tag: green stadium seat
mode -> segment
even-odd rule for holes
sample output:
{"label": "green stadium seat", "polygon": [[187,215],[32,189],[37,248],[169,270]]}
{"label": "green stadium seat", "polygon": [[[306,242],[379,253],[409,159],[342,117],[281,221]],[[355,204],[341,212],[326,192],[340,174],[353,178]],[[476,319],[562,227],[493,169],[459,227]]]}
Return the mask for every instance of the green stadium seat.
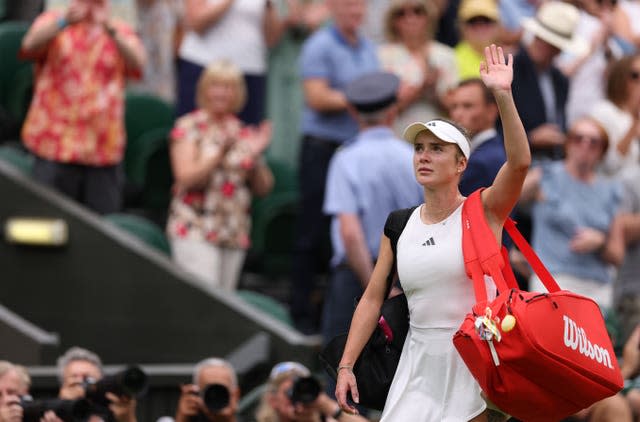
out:
{"label": "green stadium seat", "polygon": [[30,175],[33,164],[33,156],[18,144],[10,143],[7,143],[0,145],[0,159],[8,163],[26,175]]}
{"label": "green stadium seat", "polygon": [[263,311],[278,320],[292,327],[293,324],[286,307],[276,300],[269,296],[254,291],[246,290],[237,290],[237,295],[246,302]]}
{"label": "green stadium seat", "polygon": [[17,123],[21,127],[30,105],[33,94],[34,82],[33,67],[30,65],[20,67],[15,73],[11,84],[7,89],[5,101],[6,110]]}
{"label": "green stadium seat", "polygon": [[170,245],[163,231],[159,226],[145,218],[132,214],[116,213],[107,215],[104,218],[113,224],[135,236],[147,244],[165,255],[170,256],[171,252]]}
{"label": "green stadium seat", "polygon": [[128,91],[125,97],[125,127],[127,138],[127,147],[125,153],[125,171],[128,177],[132,175],[133,169],[137,161],[135,156],[141,148],[137,145],[143,135],[148,132],[160,129],[165,129],[173,127],[174,121],[174,110],[173,106],[162,99],[156,96]]}
{"label": "green stadium seat", "polygon": [[24,67],[31,67],[31,62],[20,60],[18,56],[22,40],[29,27],[29,22],[5,21],[7,22],[0,22],[0,57],[2,57],[2,63],[0,66],[0,103],[6,107],[6,103],[9,90],[14,82],[14,77],[19,70]]}
{"label": "green stadium seat", "polygon": [[299,199],[297,177],[293,167],[284,162],[269,157],[267,161],[274,175],[275,183],[273,191],[264,198],[254,198],[252,205],[252,228],[251,235],[252,245],[247,257],[247,269],[271,276],[287,275],[290,271],[293,246],[293,239]]}

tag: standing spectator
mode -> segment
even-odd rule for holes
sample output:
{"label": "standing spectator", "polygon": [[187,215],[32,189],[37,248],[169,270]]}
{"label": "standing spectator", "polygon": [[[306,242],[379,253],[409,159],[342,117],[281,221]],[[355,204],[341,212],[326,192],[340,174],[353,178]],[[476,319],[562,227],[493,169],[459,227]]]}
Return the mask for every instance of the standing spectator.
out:
{"label": "standing spectator", "polygon": [[627,56],[613,63],[609,69],[605,92],[606,98],[593,105],[588,114],[601,123],[607,132],[609,139],[610,147],[604,160],[601,169],[606,175],[626,177],[625,172],[634,170],[639,164],[640,152],[640,53],[635,55]]}
{"label": "standing spectator", "polygon": [[394,135],[391,128],[396,111],[395,101],[400,79],[389,73],[378,72],[363,75],[347,86],[346,93],[351,111],[361,128],[355,139],[336,153],[330,162],[324,206],[324,212],[332,217],[331,232],[333,251],[331,280],[325,297],[323,313],[323,335],[325,343],[337,335],[348,331],[355,302],[362,294],[370,278],[380,246],[380,234],[389,213],[394,210],[417,205],[422,201],[422,190],[415,180],[411,166],[412,150],[411,146]]}
{"label": "standing spectator", "polygon": [[303,136],[300,155],[299,176],[301,202],[294,243],[291,306],[291,313],[297,328],[305,332],[317,331],[317,309],[311,304],[311,296],[314,286],[313,281],[325,235],[329,232],[329,219],[322,212],[327,171],[330,159],[337,148],[357,133],[357,124],[347,111],[347,102],[344,92],[345,86],[352,80],[365,73],[377,70],[379,66],[375,48],[371,42],[358,33],[367,9],[365,0],[326,0],[334,19],[333,23],[317,31],[304,43],[300,58],[300,65],[305,102],[301,126]]}
{"label": "standing spectator", "polygon": [[575,31],[575,36],[589,41],[589,49],[581,57],[566,51],[557,58],[556,63],[562,71],[569,79],[569,88],[566,109],[567,121],[569,125],[578,118],[588,113],[595,103],[605,98],[606,71],[612,61],[621,57],[623,53],[616,41],[612,36],[613,24],[613,17],[619,5],[595,0],[581,0],[580,15]]}
{"label": "standing spectator", "polygon": [[[196,364],[193,373],[193,383],[181,386],[181,393],[176,413],[175,422],[238,422],[237,414],[240,392],[236,373],[232,365],[223,359],[217,358],[208,358]],[[228,397],[226,405],[220,409],[214,410],[208,408],[203,398],[207,388],[213,386],[219,390],[211,390],[217,393],[215,398],[223,404],[221,398],[226,396],[221,391],[225,390]]]}
{"label": "standing spectator", "polygon": [[484,48],[489,45],[498,41],[500,34],[500,19],[498,7],[496,0],[462,0],[458,13],[458,23],[460,30],[461,40],[454,48],[458,72],[460,79],[475,78],[480,76],[480,64],[483,59]]}
{"label": "standing spectator", "polygon": [[429,120],[443,115],[446,108],[447,97],[458,81],[454,54],[450,47],[433,40],[433,34],[437,16],[437,9],[434,0],[393,0],[385,15],[385,26],[387,42],[378,49],[382,67],[398,76],[401,80],[401,84],[398,99],[399,114],[394,126],[396,133],[400,136],[402,131],[408,124],[421,120]]}
{"label": "standing spectator", "polygon": [[124,112],[125,77],[138,74],[145,64],[145,54],[142,44],[132,29],[123,22],[109,18],[110,0],[71,0],[65,12],[52,11],[40,14],[22,41],[22,51],[26,56],[36,59],[36,76],[35,93],[22,130],[22,137],[26,146],[36,157],[33,169],[35,179],[53,187],[100,213],[111,213],[120,210],[122,198],[123,174],[121,166],[126,140],[123,118]]}
{"label": "standing spectator", "polygon": [[568,80],[552,62],[564,49],[581,56],[587,47],[583,41],[572,37],[579,18],[579,11],[573,5],[555,0],[543,3],[534,19],[526,19],[523,23],[525,29],[531,33],[533,38],[529,43],[521,47],[514,59],[514,83],[513,88],[514,98],[528,136],[534,160],[544,158],[560,159],[565,139],[566,121],[565,109],[568,93]]}
{"label": "standing spectator", "polygon": [[170,103],[175,103],[176,81],[176,44],[182,31],[182,9],[180,0],[137,0],[138,31],[148,55],[148,59],[143,72],[142,80],[134,84],[130,84],[130,89],[150,93],[161,98]]}
{"label": "standing spectator", "polygon": [[494,97],[489,89],[484,84],[480,78],[463,80],[453,93],[450,111],[450,116],[453,121],[459,124],[467,130],[470,137],[470,155],[466,169],[462,176],[459,187],[461,194],[467,196],[479,188],[491,186],[499,170],[507,159],[504,147],[504,141],[501,135],[497,133],[495,126],[498,115],[498,108]]}
{"label": "standing spectator", "polygon": [[271,124],[264,121],[259,127],[247,126],[234,115],[244,104],[246,93],[245,81],[239,68],[228,61],[218,61],[211,64],[200,76],[197,88],[198,109],[178,119],[171,134],[171,161],[175,182],[167,226],[174,260],[189,271],[198,275],[211,285],[230,291],[235,290],[250,241],[250,209],[252,194],[266,195],[273,186],[273,175],[261,156],[271,141]]}
{"label": "standing spectator", "polygon": [[187,29],[179,50],[177,115],[180,116],[195,109],[196,82],[206,66],[216,60],[224,59],[232,62],[241,69],[247,88],[247,101],[240,113],[239,118],[247,124],[258,124],[263,120],[266,88],[267,49],[277,44],[287,26],[295,23],[295,18],[281,20],[276,9],[271,0],[185,0],[185,21]]}

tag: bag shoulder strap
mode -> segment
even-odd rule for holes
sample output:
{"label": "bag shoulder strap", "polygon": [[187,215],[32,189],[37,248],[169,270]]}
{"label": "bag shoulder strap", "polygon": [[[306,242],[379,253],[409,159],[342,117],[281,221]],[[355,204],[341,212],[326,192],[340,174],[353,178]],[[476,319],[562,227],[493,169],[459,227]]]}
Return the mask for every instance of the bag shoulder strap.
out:
{"label": "bag shoulder strap", "polygon": [[467,275],[472,279],[477,303],[487,300],[486,286],[484,279],[485,274],[491,276],[499,291],[505,291],[518,286],[510,266],[506,249],[498,243],[486,219],[481,198],[482,188],[471,194],[465,201],[462,211],[463,226],[462,233],[463,253]]}
{"label": "bag shoulder strap", "polygon": [[[484,275],[491,276],[499,291],[504,291],[518,287],[513,271],[509,263],[508,253],[505,247],[498,244],[485,216],[481,196],[482,189],[478,189],[467,198],[462,209],[463,228],[462,241],[466,272],[473,282],[476,302],[487,301],[486,287],[484,280]],[[508,217],[504,225],[507,232],[550,292],[559,291],[559,287],[537,255],[516,227],[515,222]]]}
{"label": "bag shoulder strap", "polygon": [[392,268],[387,277],[387,285],[385,297],[387,297],[392,287],[394,278],[397,268],[397,260],[396,256],[398,240],[408,221],[411,215],[417,206],[393,211],[388,216],[384,226],[384,233],[390,240],[393,256],[393,263]]}

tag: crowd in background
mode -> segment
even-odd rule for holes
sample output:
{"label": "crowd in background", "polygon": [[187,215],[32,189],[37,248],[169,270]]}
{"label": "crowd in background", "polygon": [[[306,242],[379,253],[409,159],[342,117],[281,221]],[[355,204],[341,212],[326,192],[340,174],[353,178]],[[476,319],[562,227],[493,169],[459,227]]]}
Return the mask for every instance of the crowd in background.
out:
{"label": "crowd in background", "polygon": [[[490,184],[505,159],[495,105],[478,79],[484,46],[497,42],[515,56],[513,94],[526,131],[534,162],[513,215],[561,286],[594,298],[606,313],[621,322],[616,344],[625,344],[640,321],[640,224],[640,0],[578,0],[563,2],[536,0],[147,0],[129,1],[138,20],[133,24],[109,15],[110,0],[70,0],[68,8],[42,12],[42,2],[23,1],[8,14],[11,19],[34,21],[22,43],[21,54],[37,63],[34,96],[21,133],[22,141],[36,158],[32,176],[103,214],[121,209],[124,183],[121,164],[126,145],[123,123],[123,98],[127,89],[152,93],[176,106],[176,122],[169,139],[174,185],[166,230],[176,262],[211,284],[232,291],[237,288],[250,242],[250,208],[253,197],[269,195],[275,179],[265,160],[274,133],[266,115],[269,52],[289,33],[303,39],[297,63],[304,106],[299,115],[299,138],[285,140],[301,152],[297,163],[300,200],[292,257],[290,312],[297,328],[306,333],[320,333],[322,308],[312,300],[320,257],[334,275],[352,264],[348,242],[339,235],[340,208],[325,200],[325,188],[334,157],[366,127],[349,108],[354,102],[345,94],[349,84],[360,76],[381,70],[399,78],[393,119],[372,120],[390,127],[399,139],[408,124],[444,116],[466,127],[471,138],[470,165],[460,184],[463,195]],[[538,281],[515,249],[510,254],[522,288],[539,288]],[[331,232],[334,258],[324,256],[322,241]],[[349,268],[362,280],[368,279],[371,269]],[[365,245],[367,259],[373,262],[378,251],[373,245]],[[356,206],[350,213],[362,217],[364,213]],[[381,234],[382,226],[370,230]]]}

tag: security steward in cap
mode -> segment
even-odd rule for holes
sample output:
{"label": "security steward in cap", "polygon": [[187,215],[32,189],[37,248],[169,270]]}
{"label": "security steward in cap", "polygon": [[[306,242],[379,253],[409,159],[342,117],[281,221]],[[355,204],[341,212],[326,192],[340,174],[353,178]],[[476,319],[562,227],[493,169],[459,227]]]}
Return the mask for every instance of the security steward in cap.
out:
{"label": "security steward in cap", "polygon": [[[331,262],[332,272],[324,303],[322,327],[323,339],[325,343],[337,335],[348,331],[356,300],[362,295],[371,275],[378,252],[385,222],[389,213],[394,210],[414,206],[423,202],[423,191],[414,178],[412,163],[413,150],[411,145],[395,137],[392,127],[397,110],[395,101],[400,81],[395,75],[383,72],[376,72],[361,76],[350,83],[345,91],[349,104],[348,109],[359,125],[359,131],[356,137],[338,150],[330,162],[323,211],[332,218],[331,237],[334,254]],[[328,385],[328,391],[333,395],[333,387]]]}

